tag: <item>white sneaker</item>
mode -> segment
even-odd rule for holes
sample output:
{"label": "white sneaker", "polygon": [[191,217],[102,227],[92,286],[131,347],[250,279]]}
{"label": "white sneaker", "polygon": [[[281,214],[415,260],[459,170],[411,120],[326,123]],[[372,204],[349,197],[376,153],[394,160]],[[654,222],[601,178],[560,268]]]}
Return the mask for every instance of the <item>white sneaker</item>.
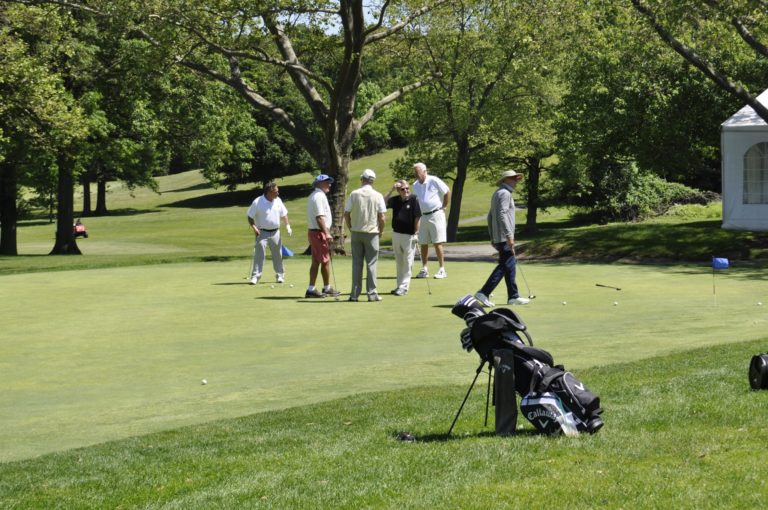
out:
{"label": "white sneaker", "polygon": [[284,276],[279,274],[277,274],[276,277],[276,282],[279,283],[284,283]]}
{"label": "white sneaker", "polygon": [[260,278],[261,277],[257,276],[250,279],[250,283],[251,285],[255,285],[259,283]]}
{"label": "white sneaker", "polygon": [[488,299],[490,298],[484,294],[480,292],[477,292],[474,296],[483,306],[488,307],[493,307],[496,305]]}
{"label": "white sneaker", "polygon": [[429,277],[429,273],[427,268],[425,267],[423,267],[415,277],[416,278],[427,278]]}
{"label": "white sneaker", "polygon": [[447,273],[444,268],[441,267],[435,275],[434,278],[437,279],[442,279],[447,277]]}
{"label": "white sneaker", "polygon": [[507,304],[512,305],[525,305],[529,304],[530,300],[531,299],[520,297],[516,297],[518,298],[509,299],[507,303]]}

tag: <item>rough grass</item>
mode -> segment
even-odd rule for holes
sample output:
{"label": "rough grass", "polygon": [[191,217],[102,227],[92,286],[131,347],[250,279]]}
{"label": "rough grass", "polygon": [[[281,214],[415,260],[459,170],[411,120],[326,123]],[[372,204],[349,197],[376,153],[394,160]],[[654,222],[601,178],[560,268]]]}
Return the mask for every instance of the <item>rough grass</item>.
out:
{"label": "rough grass", "polygon": [[[602,398],[606,425],[597,435],[555,439],[534,434],[530,425],[520,416],[518,436],[495,438],[483,425],[484,387],[475,390],[450,439],[444,436],[467,385],[413,388],[390,392],[361,394],[330,402],[216,422],[59,453],[25,461],[0,464],[0,507],[9,508],[536,508],[761,508],[768,493],[765,476],[768,392],[749,392],[746,374],[750,356],[765,347],[765,340],[694,350],[632,363],[601,367],[578,372],[579,377]],[[400,442],[395,436],[402,430],[416,435],[416,443]],[[467,384],[475,362],[467,360]]]}

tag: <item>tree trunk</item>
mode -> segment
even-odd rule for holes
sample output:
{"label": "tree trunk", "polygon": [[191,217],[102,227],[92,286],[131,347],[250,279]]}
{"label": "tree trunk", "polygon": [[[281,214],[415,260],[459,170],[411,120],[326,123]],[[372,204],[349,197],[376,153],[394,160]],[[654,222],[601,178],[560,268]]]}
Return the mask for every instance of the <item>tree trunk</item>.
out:
{"label": "tree trunk", "polygon": [[452,188],[451,193],[450,209],[447,224],[447,242],[456,242],[461,209],[461,203],[463,195],[463,190],[467,175],[470,159],[470,150],[468,138],[464,137],[457,144],[457,152],[456,175]]}
{"label": "tree trunk", "polygon": [[58,201],[57,216],[56,241],[49,255],[66,255],[81,254],[76,242],[73,229],[74,219],[73,202],[74,204],[74,159],[62,149],[57,157],[58,169],[58,188],[57,197]]}
{"label": "tree trunk", "polygon": [[0,164],[0,254],[18,256],[17,245],[17,226],[18,214],[16,202],[16,192],[17,184],[16,169],[12,162],[6,161]]}
{"label": "tree trunk", "polygon": [[91,203],[90,182],[88,178],[84,177],[82,180],[83,192],[83,203],[81,215],[84,217],[91,216],[92,213],[91,208]]}
{"label": "tree trunk", "polygon": [[107,183],[105,177],[99,177],[97,181],[97,197],[95,215],[98,216],[105,216],[109,214],[106,203],[106,193]]}
{"label": "tree trunk", "polygon": [[[332,249],[334,253],[346,255],[344,231],[344,211],[346,191],[349,179],[348,167],[350,161],[350,157],[341,157],[337,168],[328,169],[329,175],[333,176],[335,180],[328,195],[333,218],[331,233],[333,238],[332,243]],[[337,166],[332,163],[331,166]]]}
{"label": "tree trunk", "polygon": [[537,215],[540,202],[539,193],[539,187],[541,172],[541,159],[536,157],[532,157],[527,160],[528,175],[526,180],[527,204],[526,224],[524,231],[529,234],[538,232],[537,221]]}

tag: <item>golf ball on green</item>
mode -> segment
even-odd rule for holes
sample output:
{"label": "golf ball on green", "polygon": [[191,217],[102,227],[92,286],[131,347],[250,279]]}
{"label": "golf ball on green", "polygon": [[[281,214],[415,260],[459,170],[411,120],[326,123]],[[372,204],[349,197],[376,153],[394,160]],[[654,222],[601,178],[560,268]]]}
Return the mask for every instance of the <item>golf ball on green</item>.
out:
{"label": "golf ball on green", "polygon": [[564,301],[563,300],[562,305],[567,305],[567,303],[568,302]]}
{"label": "golf ball on green", "polygon": [[203,385],[207,385],[208,382],[207,379],[202,379],[201,384]]}

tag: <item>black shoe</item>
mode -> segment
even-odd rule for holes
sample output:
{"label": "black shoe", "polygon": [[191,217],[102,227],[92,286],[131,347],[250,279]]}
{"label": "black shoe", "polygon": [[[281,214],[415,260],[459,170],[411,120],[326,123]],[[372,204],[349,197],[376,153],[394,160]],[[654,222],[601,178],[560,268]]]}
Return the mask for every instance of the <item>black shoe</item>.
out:
{"label": "black shoe", "polygon": [[357,302],[360,300],[356,297],[350,296],[348,299],[349,302]]}
{"label": "black shoe", "polygon": [[330,288],[322,290],[322,294],[326,296],[332,297],[336,297],[340,295],[340,292],[330,287]]}
{"label": "black shoe", "polygon": [[311,291],[307,290],[305,294],[305,298],[324,298],[325,296],[326,295],[316,289],[315,289]]}

